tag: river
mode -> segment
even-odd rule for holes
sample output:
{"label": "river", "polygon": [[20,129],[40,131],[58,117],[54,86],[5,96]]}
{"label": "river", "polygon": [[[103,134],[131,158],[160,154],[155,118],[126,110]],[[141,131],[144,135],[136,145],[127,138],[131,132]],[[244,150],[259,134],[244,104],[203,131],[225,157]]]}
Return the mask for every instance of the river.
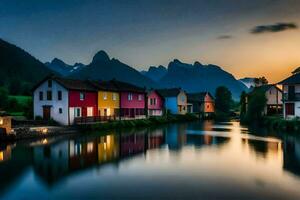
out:
{"label": "river", "polygon": [[177,124],[172,124],[156,128],[120,131],[110,131],[99,133],[51,138],[42,140],[21,142],[12,145],[0,144],[0,199],[30,199],[34,198],[45,199],[175,199],[294,199],[300,199],[300,137],[284,134],[277,135],[263,130],[250,130],[246,127],[240,126],[238,122],[219,123],[207,122],[200,122]]}

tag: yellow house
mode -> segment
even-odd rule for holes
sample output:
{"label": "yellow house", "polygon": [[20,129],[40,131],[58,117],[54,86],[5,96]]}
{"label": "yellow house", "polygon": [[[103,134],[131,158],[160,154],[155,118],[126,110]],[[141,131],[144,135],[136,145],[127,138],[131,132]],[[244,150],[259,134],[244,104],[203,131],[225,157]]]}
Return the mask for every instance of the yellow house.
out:
{"label": "yellow house", "polygon": [[109,81],[92,81],[93,85],[98,89],[98,116],[109,117],[117,117],[119,116],[120,102],[120,96],[118,91],[114,85]]}

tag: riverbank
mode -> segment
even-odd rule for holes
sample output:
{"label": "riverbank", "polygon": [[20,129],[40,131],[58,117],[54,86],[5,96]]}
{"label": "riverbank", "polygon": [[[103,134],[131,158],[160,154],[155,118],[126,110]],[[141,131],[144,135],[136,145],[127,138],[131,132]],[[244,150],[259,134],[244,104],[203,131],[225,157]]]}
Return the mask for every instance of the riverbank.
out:
{"label": "riverbank", "polygon": [[193,114],[187,114],[185,115],[171,115],[160,117],[152,117],[145,119],[128,120],[116,121],[111,121],[103,123],[87,124],[83,125],[69,126],[53,126],[31,127],[18,128],[14,129],[14,133],[6,136],[0,136],[0,141],[9,142],[30,139],[39,139],[64,135],[73,134],[79,134],[83,132],[96,131],[100,131],[117,129],[130,128],[149,127],[161,125],[170,123],[174,123],[187,122],[199,120],[199,117]]}
{"label": "riverbank", "polygon": [[98,131],[116,129],[128,128],[147,127],[156,126],[171,123],[185,122],[189,122],[199,120],[199,117],[193,114],[187,114],[185,115],[171,115],[160,117],[152,117],[145,119],[130,120],[114,121],[103,123],[93,124],[77,125],[77,128],[82,131]]}
{"label": "riverbank", "polygon": [[298,119],[290,120],[286,120],[281,117],[277,116],[268,117],[270,116],[266,117],[264,117],[261,123],[262,125],[263,126],[274,130],[278,130],[287,132],[292,133],[300,132],[300,122]]}

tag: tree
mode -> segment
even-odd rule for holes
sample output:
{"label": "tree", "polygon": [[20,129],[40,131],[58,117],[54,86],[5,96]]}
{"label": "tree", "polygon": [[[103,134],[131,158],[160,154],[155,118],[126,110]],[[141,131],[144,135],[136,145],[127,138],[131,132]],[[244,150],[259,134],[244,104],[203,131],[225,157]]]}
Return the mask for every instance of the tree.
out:
{"label": "tree", "polygon": [[9,86],[9,90],[10,94],[14,95],[18,95],[22,93],[22,86],[19,80],[15,79],[12,79]]}
{"label": "tree", "polygon": [[0,110],[4,110],[6,108],[8,101],[8,92],[6,88],[2,87],[0,87]]}
{"label": "tree", "polygon": [[232,95],[229,89],[223,86],[216,88],[215,98],[215,102],[216,114],[217,118],[223,119],[224,118],[229,117],[230,113],[230,110],[232,102]]}
{"label": "tree", "polygon": [[246,117],[247,107],[247,102],[246,104],[247,99],[247,95],[245,91],[243,91],[240,98],[240,118],[241,122],[244,122]]}
{"label": "tree", "polygon": [[266,95],[265,97],[265,92],[260,89],[255,89],[248,97],[248,105],[246,117],[246,121],[249,122],[260,122],[264,114],[264,110],[266,106],[267,100]]}
{"label": "tree", "polygon": [[258,77],[260,78],[255,78],[254,81],[256,87],[259,86],[263,85],[267,85],[268,84],[268,80],[264,77]]}

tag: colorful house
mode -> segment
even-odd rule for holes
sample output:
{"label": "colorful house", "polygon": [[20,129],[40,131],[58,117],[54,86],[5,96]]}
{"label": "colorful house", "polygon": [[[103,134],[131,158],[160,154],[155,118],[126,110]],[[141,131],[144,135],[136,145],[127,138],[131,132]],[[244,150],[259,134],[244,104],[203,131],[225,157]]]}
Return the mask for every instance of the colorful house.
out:
{"label": "colorful house", "polygon": [[120,119],[137,119],[146,118],[146,93],[144,88],[141,88],[131,84],[115,80],[112,80],[108,82],[113,85],[119,92],[120,104]]}
{"label": "colorful house", "polygon": [[282,85],[283,95],[283,114],[285,119],[293,119],[297,117],[300,117],[300,75],[299,73],[291,76],[284,80],[279,83],[278,84]]}
{"label": "colorful house", "polygon": [[148,116],[162,116],[164,111],[164,99],[156,90],[152,90],[148,92],[147,97],[147,102]]}
{"label": "colorful house", "polygon": [[215,111],[215,104],[213,96],[208,92],[202,92],[198,93],[193,93],[187,94],[188,99],[188,103],[192,104],[193,105],[193,109],[191,111],[189,108],[189,112],[194,113],[200,113],[202,116],[207,117],[211,116]]}
{"label": "colorful house", "polygon": [[34,118],[40,117],[46,120],[52,119],[64,125],[70,125],[74,123],[75,119],[88,118],[92,118],[97,116],[98,110],[98,98],[97,89],[91,85],[88,81],[75,80],[58,77],[54,76],[47,77],[34,87],[33,97],[34,107]]}
{"label": "colorful house", "polygon": [[100,116],[103,118],[115,119],[119,117],[120,109],[120,97],[118,89],[111,81],[91,81],[91,85],[92,84],[97,88],[98,92],[98,116]]}
{"label": "colorful house", "polygon": [[163,89],[157,90],[158,94],[160,94],[164,99],[164,106],[167,111],[173,114],[186,114],[188,105],[186,92],[183,90],[179,88],[174,88],[170,89]]}
{"label": "colorful house", "polygon": [[282,90],[279,88],[274,84],[269,84],[267,85],[263,85],[256,87],[252,88],[252,90],[246,97],[246,106],[251,96],[251,95],[254,91],[259,90],[266,94],[265,95],[265,96],[267,100],[263,115],[268,115],[281,114],[283,109],[282,94]]}

